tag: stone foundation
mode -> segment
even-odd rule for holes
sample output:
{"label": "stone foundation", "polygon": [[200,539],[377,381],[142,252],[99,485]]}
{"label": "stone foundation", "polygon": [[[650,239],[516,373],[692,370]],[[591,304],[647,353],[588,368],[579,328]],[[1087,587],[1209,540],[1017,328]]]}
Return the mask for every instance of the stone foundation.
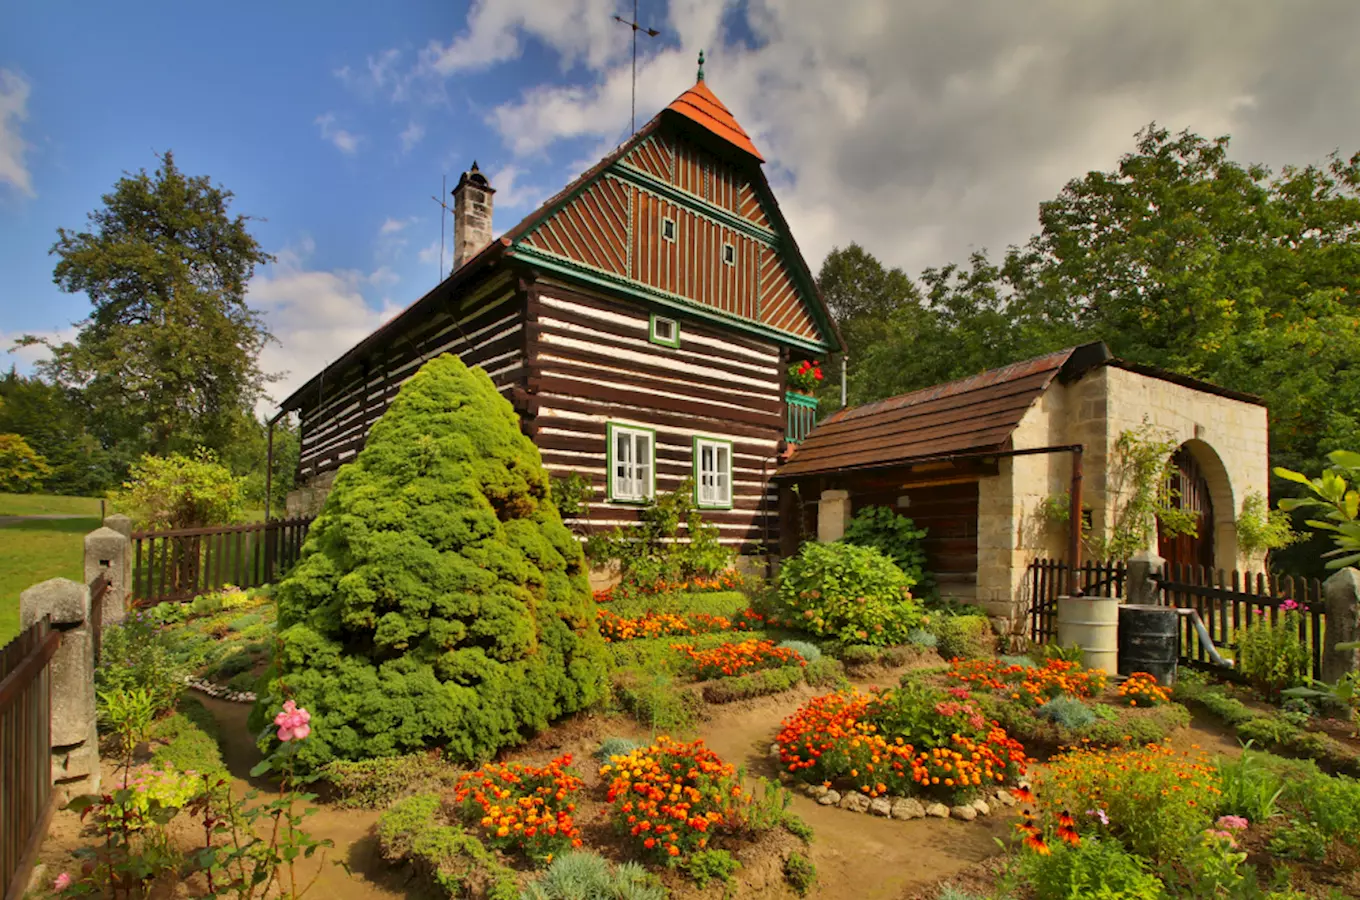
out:
{"label": "stone foundation", "polygon": [[288,518],[313,517],[319,514],[335,480],[336,472],[332,471],[317,476],[302,486],[288,493],[285,504],[285,511]]}

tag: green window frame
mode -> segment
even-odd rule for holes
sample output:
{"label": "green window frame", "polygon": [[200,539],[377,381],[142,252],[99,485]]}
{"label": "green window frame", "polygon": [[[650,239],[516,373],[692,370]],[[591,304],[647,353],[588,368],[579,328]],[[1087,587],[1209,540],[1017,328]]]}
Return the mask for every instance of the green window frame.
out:
{"label": "green window frame", "polygon": [[[681,325],[679,320],[658,315],[652,313],[649,320],[649,341],[658,345],[673,348],[679,348],[681,340]],[[669,331],[669,337],[663,332]],[[661,322],[661,329],[657,327]]]}
{"label": "green window frame", "polygon": [[624,504],[647,504],[655,495],[656,474],[655,457],[656,433],[654,429],[611,422],[607,424],[607,489],[610,502]]}
{"label": "green window frame", "polygon": [[733,443],[728,440],[695,436],[693,440],[693,476],[695,506],[701,509],[731,509],[733,505]]}

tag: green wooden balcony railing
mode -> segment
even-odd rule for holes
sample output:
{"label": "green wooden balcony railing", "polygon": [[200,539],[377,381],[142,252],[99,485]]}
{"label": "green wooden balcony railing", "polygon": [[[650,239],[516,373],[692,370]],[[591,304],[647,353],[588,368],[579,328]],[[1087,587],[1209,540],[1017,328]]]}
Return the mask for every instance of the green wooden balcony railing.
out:
{"label": "green wooden balcony railing", "polygon": [[817,397],[787,391],[785,396],[787,409],[786,428],[786,440],[791,443],[801,443],[812,429],[817,419],[818,401]]}

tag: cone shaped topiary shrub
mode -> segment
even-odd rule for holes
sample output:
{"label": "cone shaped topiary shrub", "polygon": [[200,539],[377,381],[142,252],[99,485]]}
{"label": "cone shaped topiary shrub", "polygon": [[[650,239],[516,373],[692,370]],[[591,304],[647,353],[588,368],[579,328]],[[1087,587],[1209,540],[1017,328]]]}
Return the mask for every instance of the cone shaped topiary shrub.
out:
{"label": "cone shaped topiary shrub", "polygon": [[446,354],[429,362],[405,384],[355,460],[342,468],[292,570],[277,586],[280,644],[273,673],[252,717],[252,728],[262,729],[287,696],[312,713],[311,734],[298,749],[303,762],[387,756],[436,745],[457,761],[481,760],[563,715],[586,707],[601,697],[606,666],[603,643],[597,634],[583,553],[549,498],[549,483],[537,449],[520,431],[517,416],[481,369],[470,370],[457,358]]}

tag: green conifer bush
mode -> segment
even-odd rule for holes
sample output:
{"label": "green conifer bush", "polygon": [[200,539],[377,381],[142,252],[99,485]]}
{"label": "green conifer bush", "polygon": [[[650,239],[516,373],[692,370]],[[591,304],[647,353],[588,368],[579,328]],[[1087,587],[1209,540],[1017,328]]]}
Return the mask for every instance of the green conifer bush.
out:
{"label": "green conifer bush", "polygon": [[462,761],[482,760],[559,717],[591,705],[602,696],[606,667],[604,646],[596,631],[583,552],[555,509],[538,451],[521,432],[515,412],[480,369],[470,370],[456,357],[445,355],[428,362],[406,383],[355,459],[341,470],[293,569],[277,588],[280,645],[272,675],[251,724],[261,728],[287,696],[312,713],[312,731],[299,756],[306,762],[391,756],[430,746],[442,746],[447,757]]}

